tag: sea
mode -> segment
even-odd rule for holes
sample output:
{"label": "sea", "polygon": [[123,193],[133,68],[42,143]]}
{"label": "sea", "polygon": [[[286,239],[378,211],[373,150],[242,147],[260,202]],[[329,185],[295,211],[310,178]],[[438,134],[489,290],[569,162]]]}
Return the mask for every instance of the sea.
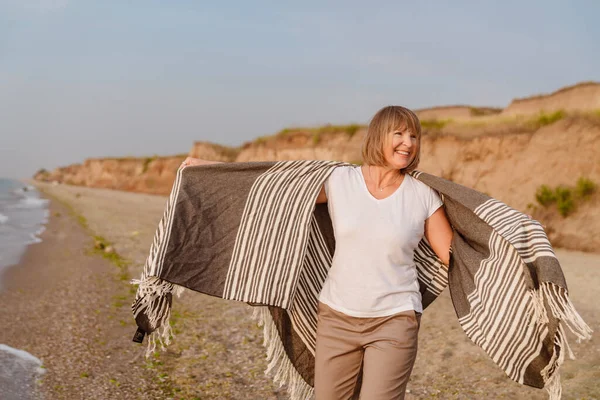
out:
{"label": "sea", "polygon": [[[0,178],[0,291],[2,291],[2,276],[8,267],[17,265],[29,245],[41,242],[39,236],[44,230],[49,217],[48,200],[41,198],[39,192],[33,187],[17,180]],[[24,400],[33,399],[36,382],[44,372],[42,361],[33,355],[23,350],[14,348],[0,342],[0,399],[6,400],[19,399]],[[0,304],[0,313],[3,308]]]}

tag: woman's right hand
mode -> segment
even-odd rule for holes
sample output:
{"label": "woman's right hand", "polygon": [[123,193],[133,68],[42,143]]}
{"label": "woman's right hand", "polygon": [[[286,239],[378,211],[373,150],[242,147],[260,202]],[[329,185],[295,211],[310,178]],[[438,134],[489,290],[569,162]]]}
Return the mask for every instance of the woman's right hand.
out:
{"label": "woman's right hand", "polygon": [[185,168],[187,166],[207,165],[211,164],[220,163],[222,162],[217,161],[213,161],[205,160],[197,158],[188,157],[181,163],[181,168]]}

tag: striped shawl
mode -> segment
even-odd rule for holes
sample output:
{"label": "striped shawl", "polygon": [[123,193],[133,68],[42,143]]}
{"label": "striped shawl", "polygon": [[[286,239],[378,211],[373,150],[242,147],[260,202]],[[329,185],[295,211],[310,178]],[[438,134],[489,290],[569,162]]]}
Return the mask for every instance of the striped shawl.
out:
{"label": "striped shawl", "polygon": [[[331,264],[335,246],[334,235],[326,204],[314,204],[320,188],[334,168],[351,164],[328,161],[285,161],[213,164],[180,169],[163,216],[158,227],[141,279],[132,282],[139,285],[132,308],[138,327],[134,341],[142,342],[145,333],[151,333],[149,351],[158,343],[167,345],[172,334],[168,321],[172,297],[185,288],[226,299],[242,301],[255,306],[254,316],[263,326],[270,371],[276,381],[286,385],[292,399],[307,399],[313,396],[315,344],[318,296]],[[460,324],[469,338],[483,349],[509,377],[519,383],[548,390],[553,400],[561,397],[559,370],[566,353],[573,357],[567,342],[565,325],[580,339],[589,339],[592,332],[576,311],[568,298],[566,282],[558,261],[540,224],[525,215],[486,195],[435,176],[416,171],[411,175],[440,193],[454,233],[450,266],[446,269],[424,238],[419,244],[414,256],[424,309],[431,304],[447,285]]]}

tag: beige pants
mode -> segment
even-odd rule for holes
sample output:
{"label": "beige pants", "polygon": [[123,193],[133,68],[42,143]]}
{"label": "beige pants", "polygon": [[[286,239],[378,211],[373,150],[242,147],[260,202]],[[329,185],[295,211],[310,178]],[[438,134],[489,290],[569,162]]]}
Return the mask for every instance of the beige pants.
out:
{"label": "beige pants", "polygon": [[361,398],[367,400],[380,400],[404,399],[406,388],[416,357],[421,314],[411,310],[398,313],[391,316],[372,318],[360,318],[348,316],[332,309],[319,301],[318,321],[316,339],[315,392],[316,400],[346,400],[352,398],[362,369],[362,379]]}

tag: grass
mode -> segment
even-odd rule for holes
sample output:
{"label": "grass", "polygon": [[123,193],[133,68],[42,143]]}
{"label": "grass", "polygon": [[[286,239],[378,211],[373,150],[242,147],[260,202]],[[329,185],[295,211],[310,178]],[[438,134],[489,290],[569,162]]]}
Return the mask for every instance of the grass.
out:
{"label": "grass", "polygon": [[430,120],[425,120],[421,121],[421,126],[423,129],[427,129],[440,130],[445,127],[448,123],[452,122],[452,120],[450,119],[442,120],[432,119]]}
{"label": "grass", "polygon": [[546,185],[541,185],[536,191],[536,199],[539,204],[545,207],[549,206],[556,201],[556,196],[554,190]]}
{"label": "grass", "polygon": [[557,207],[559,212],[563,217],[567,216],[575,210],[575,203],[573,197],[572,192],[570,188],[558,186],[555,190],[556,195],[557,199]]}
{"label": "grass", "polygon": [[564,118],[565,118],[566,114],[564,110],[559,110],[552,113],[548,114],[542,111],[540,114],[535,117],[533,117],[531,121],[535,126],[540,127],[550,125]]}
{"label": "grass", "polygon": [[145,174],[148,170],[149,164],[156,160],[158,157],[159,156],[155,155],[151,157],[146,157],[143,162],[142,174]]}
{"label": "grass", "polygon": [[535,197],[537,202],[544,207],[548,207],[555,204],[561,216],[566,217],[575,211],[579,202],[587,200],[595,191],[597,187],[596,183],[585,177],[580,177],[577,181],[575,187],[570,187],[563,185],[552,188],[546,185],[541,185],[536,191]]}
{"label": "grass", "polygon": [[470,111],[471,116],[477,117],[475,116],[481,116],[485,115],[485,111],[483,109],[475,107],[470,107],[469,111]]}
{"label": "grass", "polygon": [[275,136],[285,136],[291,133],[300,132],[305,132],[322,135],[323,134],[339,133],[342,132],[347,134],[349,138],[353,137],[363,126],[358,124],[338,125],[333,125],[330,124],[319,127],[299,127],[285,128],[278,132]]}
{"label": "grass", "polygon": [[320,132],[316,131],[318,132],[313,133],[312,140],[313,145],[316,146],[320,142],[321,138],[321,136]]}
{"label": "grass", "polygon": [[295,127],[285,128],[273,135],[259,136],[252,141],[246,143],[239,149],[235,150],[239,153],[242,149],[252,145],[263,145],[269,141],[278,137],[284,137],[296,133],[311,134],[311,142],[313,146],[319,145],[324,137],[324,135],[340,133],[345,133],[350,140],[360,129],[364,128],[364,126],[359,124],[335,125],[328,124],[320,127]]}
{"label": "grass", "polygon": [[587,198],[597,191],[597,186],[594,182],[589,179],[584,177],[580,177],[576,183],[575,192],[577,196],[583,198]]}

